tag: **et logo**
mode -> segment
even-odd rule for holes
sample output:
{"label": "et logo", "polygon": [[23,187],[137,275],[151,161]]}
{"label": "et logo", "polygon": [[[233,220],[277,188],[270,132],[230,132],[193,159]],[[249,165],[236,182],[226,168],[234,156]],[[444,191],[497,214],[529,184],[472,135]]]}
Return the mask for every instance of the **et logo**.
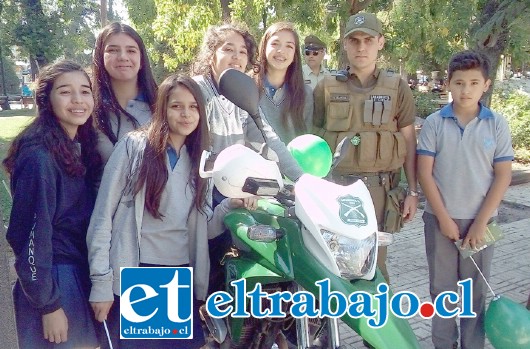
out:
{"label": "et logo", "polygon": [[120,338],[125,339],[192,339],[193,318],[192,314],[193,304],[193,272],[191,267],[150,267],[146,268],[138,267],[136,268],[121,268],[120,295]]}

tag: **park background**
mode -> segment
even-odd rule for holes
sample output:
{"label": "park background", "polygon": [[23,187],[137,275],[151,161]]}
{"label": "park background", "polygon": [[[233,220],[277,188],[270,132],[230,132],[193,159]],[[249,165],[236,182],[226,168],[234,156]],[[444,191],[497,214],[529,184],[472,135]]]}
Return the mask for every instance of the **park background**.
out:
{"label": "park background", "polygon": [[[530,101],[528,85],[530,78],[530,0],[269,0],[0,0],[0,116],[12,117],[0,123],[0,159],[4,158],[9,143],[27,121],[23,116],[32,116],[35,111],[9,111],[10,101],[28,107],[27,100],[21,100],[23,84],[32,86],[39,68],[57,59],[64,58],[75,60],[85,66],[89,72],[96,35],[100,28],[110,21],[124,21],[137,29],[145,42],[156,79],[160,83],[169,73],[187,71],[197,52],[207,26],[225,21],[235,21],[246,24],[258,42],[267,26],[279,20],[287,20],[295,23],[301,39],[309,34],[316,34],[329,44],[325,62],[329,68],[338,70],[346,67],[341,38],[349,15],[362,11],[375,12],[384,24],[386,43],[378,61],[378,66],[394,71],[407,80],[445,78],[447,61],[453,53],[466,48],[478,50],[489,57],[493,66],[490,78],[495,82],[484,98],[485,103],[504,115],[509,122],[516,151],[516,166],[526,166],[530,161]],[[440,107],[440,96],[426,88],[422,93],[418,87],[414,91],[419,121]],[[8,216],[10,206],[6,189],[0,188],[0,203],[4,219]],[[9,183],[2,168],[0,178]]]}
{"label": "park background", "polygon": [[[360,11],[375,12],[384,24],[386,43],[377,65],[394,71],[406,79],[444,77],[447,63],[451,55],[466,48],[478,50],[487,55],[493,64],[491,79],[495,83],[483,101],[505,116],[509,122],[516,154],[514,184],[530,181],[530,11],[530,0],[242,0],[0,0],[0,125],[0,161],[4,158],[11,141],[36,113],[32,104],[21,103],[22,85],[26,82],[31,88],[39,68],[57,59],[66,58],[79,62],[89,70],[96,36],[100,28],[110,21],[122,21],[134,26],[145,42],[156,79],[159,83],[170,73],[187,71],[197,52],[206,28],[210,25],[230,20],[245,23],[258,42],[266,27],[280,19],[294,22],[302,40],[307,34],[315,34],[328,43],[326,66],[336,70],[345,68],[345,59],[340,40],[348,17]],[[528,293],[528,253],[530,243],[525,229],[530,223],[530,183],[510,187],[501,207],[501,218],[507,237],[496,253],[492,276],[494,289],[505,294],[523,305]],[[417,288],[424,299],[428,298],[421,218],[417,216],[398,236],[389,258],[389,267],[397,282],[392,286],[396,291]],[[11,308],[8,301],[11,286],[15,276],[11,266],[13,258],[2,235],[0,241],[1,249],[0,292],[4,301],[0,310],[1,326],[2,344],[15,343]],[[413,90],[417,108],[417,124],[439,107],[439,94]],[[0,234],[5,235],[11,204],[8,192],[9,179],[2,167],[0,176]],[[424,348],[430,348],[430,325],[428,321],[414,320],[412,326]],[[348,348],[361,346],[360,339],[348,333],[344,343]]]}

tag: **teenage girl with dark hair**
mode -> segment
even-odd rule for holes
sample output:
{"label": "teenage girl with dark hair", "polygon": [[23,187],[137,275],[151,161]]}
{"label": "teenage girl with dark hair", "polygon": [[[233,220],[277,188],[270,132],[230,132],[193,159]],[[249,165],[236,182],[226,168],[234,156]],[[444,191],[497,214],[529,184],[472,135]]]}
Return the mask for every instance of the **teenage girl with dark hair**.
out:
{"label": "teenage girl with dark hair", "polygon": [[302,68],[302,59],[300,53],[300,46],[299,37],[292,23],[288,22],[279,22],[271,25],[264,33],[259,46],[259,67],[253,75],[261,93],[260,105],[267,120],[283,142],[287,144],[298,135],[312,132],[313,97],[312,89],[304,83]]}
{"label": "teenage girl with dark hair", "polygon": [[245,72],[256,64],[256,44],[254,39],[248,31],[239,25],[233,24],[225,24],[210,27],[205,34],[201,48],[197,58],[192,67],[192,73],[199,85],[206,100],[208,115],[207,114],[212,150],[214,157],[221,151],[232,144],[261,144],[265,141],[278,157],[280,170],[288,177],[293,180],[297,180],[303,172],[272,128],[265,122],[265,131],[267,139],[264,139],[254,122],[247,113],[219,94],[218,88],[219,78],[225,70],[230,68]]}
{"label": "teenage girl with dark hair", "polygon": [[[212,162],[223,149],[235,144],[260,145],[265,142],[277,155],[281,172],[294,181],[302,175],[302,170],[271,127],[264,121],[265,140],[248,113],[235,105],[219,93],[218,86],[221,74],[227,69],[235,69],[244,73],[256,64],[256,43],[251,34],[241,26],[236,24],[224,24],[209,27],[205,34],[199,54],[192,67],[193,78],[199,85],[205,98],[208,112],[207,116],[211,143]],[[231,243],[230,232],[226,231],[210,242],[211,275],[210,280],[210,292],[220,289],[224,280],[223,271],[220,262]],[[225,198],[215,187],[213,193],[213,203],[214,207]]]}
{"label": "teenage girl with dark hair", "polygon": [[60,348],[93,348],[98,347],[92,313],[88,301],[90,286],[87,261],[86,234],[95,199],[94,182],[99,176],[100,158],[95,146],[97,138],[93,123],[92,114],[94,103],[90,79],[78,64],[68,61],[61,61],[42,69],[38,80],[36,92],[37,115],[33,122],[15,138],[3,163],[11,178],[11,187],[13,194],[13,203],[7,237],[16,257],[15,266],[18,278],[13,291],[16,318],[20,348],[54,348],[61,342]]}
{"label": "teenage girl with dark hair", "polygon": [[93,78],[96,120],[99,133],[98,148],[104,163],[106,163],[116,143],[128,132],[132,131],[145,124],[149,121],[154,110],[157,86],[153,77],[145,45],[137,32],[128,25],[115,22],[106,26],[97,37],[93,59]]}
{"label": "teenage girl with dark hair", "polygon": [[[208,222],[212,215],[210,197],[206,180],[199,177],[199,164],[202,151],[208,149],[208,135],[204,100],[198,85],[189,77],[171,75],[160,86],[153,120],[147,128],[130,133],[117,143],[116,148],[105,168],[87,238],[92,286],[90,300],[97,319],[101,321],[107,319],[112,339],[119,339],[119,291],[121,267],[153,266],[190,266],[194,268],[194,283],[195,299],[202,300],[206,298],[209,271],[208,238],[222,231],[222,217],[233,207],[246,206],[253,209],[255,203],[248,200],[225,200],[216,210],[213,219]],[[119,341],[120,348],[195,348],[204,345],[200,321],[196,316],[193,340],[129,340]]]}

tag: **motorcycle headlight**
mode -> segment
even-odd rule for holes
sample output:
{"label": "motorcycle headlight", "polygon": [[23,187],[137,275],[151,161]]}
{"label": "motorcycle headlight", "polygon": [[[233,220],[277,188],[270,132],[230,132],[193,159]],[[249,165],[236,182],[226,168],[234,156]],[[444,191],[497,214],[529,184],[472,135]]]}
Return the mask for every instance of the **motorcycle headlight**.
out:
{"label": "motorcycle headlight", "polygon": [[326,230],[321,230],[322,235],[335,260],[342,277],[350,280],[361,278],[371,270],[376,260],[376,234],[375,232],[366,238],[361,240],[357,240],[342,236]]}

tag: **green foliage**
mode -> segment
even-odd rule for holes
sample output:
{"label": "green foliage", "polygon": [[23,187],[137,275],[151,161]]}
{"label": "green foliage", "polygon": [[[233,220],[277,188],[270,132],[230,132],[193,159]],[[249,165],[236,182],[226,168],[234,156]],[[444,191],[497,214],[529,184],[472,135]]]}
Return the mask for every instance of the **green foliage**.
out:
{"label": "green foliage", "polygon": [[94,30],[99,20],[99,0],[2,0],[3,5],[0,17],[0,39],[5,45],[10,46],[16,45],[20,49],[23,58],[35,60],[40,66],[59,58],[66,58],[74,60],[83,65],[89,65],[91,61],[91,51],[94,46],[95,40]]}
{"label": "green foliage", "polygon": [[418,117],[425,118],[439,109],[439,105],[435,102],[432,101],[440,98],[437,93],[429,92],[420,92],[416,90],[412,90],[415,102],[417,114]]}
{"label": "green foliage", "polygon": [[[8,149],[11,142],[21,130],[31,122],[32,117],[22,116],[30,113],[34,113],[34,111],[24,110],[15,111],[4,111],[0,112],[0,161],[4,159],[7,154]],[[3,218],[7,221],[11,208],[11,200],[2,182],[3,180],[9,187],[9,179],[3,167],[0,166],[0,208],[2,211]],[[1,221],[0,224],[4,224]]]}
{"label": "green foliage", "polygon": [[92,50],[95,44],[95,39],[94,28],[99,22],[99,9],[98,5],[99,1],[61,0],[54,0],[55,7],[50,9],[48,16],[51,18],[59,18],[59,24],[53,38],[58,42],[63,57],[69,59],[73,60],[84,66],[89,66],[92,61]]}
{"label": "green foliage", "polygon": [[[3,59],[4,76],[6,85],[5,88],[2,84],[2,79],[0,74],[0,95],[7,94],[20,94],[21,92],[20,86],[20,82],[15,72],[15,65],[9,57],[4,56]],[[4,47],[2,53],[7,51]]]}
{"label": "green foliage", "polygon": [[512,137],[512,142],[517,154],[519,154],[526,157],[526,162],[530,162],[528,149],[530,149],[530,129],[529,125],[530,121],[530,96],[514,89],[508,90],[496,89],[494,92],[491,105],[491,109],[503,115],[509,123]]}

